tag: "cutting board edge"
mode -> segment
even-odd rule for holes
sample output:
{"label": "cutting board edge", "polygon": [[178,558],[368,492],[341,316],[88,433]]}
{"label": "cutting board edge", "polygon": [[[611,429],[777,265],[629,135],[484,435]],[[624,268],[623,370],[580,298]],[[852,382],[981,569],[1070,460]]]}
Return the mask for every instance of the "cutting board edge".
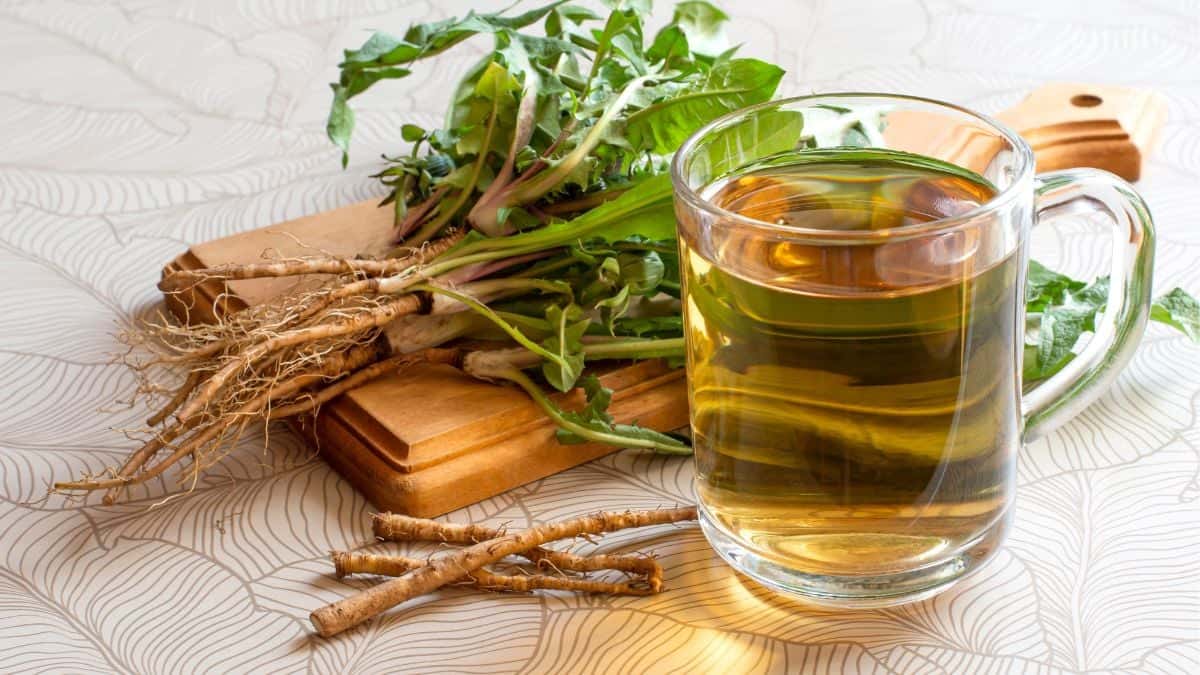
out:
{"label": "cutting board edge", "polygon": [[[411,472],[396,471],[376,452],[361,440],[357,433],[338,416],[317,421],[307,416],[294,425],[306,440],[316,448],[321,457],[360,491],[372,505],[381,510],[399,512],[418,517],[436,517],[621,450],[617,447],[595,443],[564,445],[556,441],[554,425],[547,424],[523,434],[515,435],[488,446],[483,450],[459,454],[439,463]],[[666,404],[639,410],[638,421],[653,428],[674,429],[687,425],[686,407]],[[677,377],[652,390],[665,401],[686,397],[686,381]],[[490,481],[483,490],[478,488],[481,475]],[[330,445],[338,447],[338,452],[327,452]],[[483,468],[472,468],[472,464],[483,464]]]}
{"label": "cutting board edge", "polygon": [[[352,393],[338,398],[322,408],[320,415],[336,417],[339,423],[350,429],[361,445],[369,448],[386,465],[398,472],[409,474],[418,472],[471,453],[482,452],[495,445],[535,430],[556,429],[552,420],[520,390],[512,386],[496,385],[505,387],[514,399],[514,407],[505,413],[528,421],[516,426],[506,426],[491,432],[482,432],[471,440],[454,442],[452,450],[428,459],[421,458],[420,447],[405,446],[401,452],[390,451],[378,439],[395,438],[385,425],[356,401]],[[620,424],[638,421],[641,407],[639,401],[652,400],[653,394],[684,378],[682,369],[669,369],[658,359],[626,365],[647,376],[632,385],[615,389],[609,411]],[[581,391],[575,390],[566,394],[556,393],[550,397],[558,404],[571,409],[582,407],[584,399]],[[609,385],[614,377],[620,378],[624,373],[612,372],[601,376],[601,383]],[[661,427],[669,430],[687,425],[687,419],[671,427]],[[399,375],[384,375],[391,378]]]}

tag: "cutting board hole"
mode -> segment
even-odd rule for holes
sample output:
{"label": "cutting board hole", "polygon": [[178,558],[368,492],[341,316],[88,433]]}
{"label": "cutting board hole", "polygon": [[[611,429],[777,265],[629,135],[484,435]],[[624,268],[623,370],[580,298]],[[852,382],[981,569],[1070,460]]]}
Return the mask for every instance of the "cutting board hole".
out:
{"label": "cutting board hole", "polygon": [[1103,99],[1098,96],[1090,94],[1079,94],[1072,97],[1070,100],[1072,104],[1078,107],[1083,107],[1088,108],[1098,106],[1103,103]]}

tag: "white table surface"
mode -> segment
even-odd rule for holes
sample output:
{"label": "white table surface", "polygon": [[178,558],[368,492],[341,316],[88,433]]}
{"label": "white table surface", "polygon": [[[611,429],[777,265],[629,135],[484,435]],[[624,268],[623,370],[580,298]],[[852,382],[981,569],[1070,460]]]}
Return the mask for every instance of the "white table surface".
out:
{"label": "white table surface", "polygon": [[[499,596],[456,590],[414,601],[361,629],[330,641],[311,636],[307,612],[353,590],[330,576],[325,553],[368,540],[368,504],[285,430],[244,439],[228,460],[185,495],[173,482],[156,483],[113,508],[45,496],[48,482],[115,464],[132,446],[116,429],[135,427],[147,409],[118,403],[131,394],[132,377],[109,358],[118,345],[110,335],[160,307],[154,284],[161,263],[197,242],[375,196],[381,190],[368,178],[381,151],[398,149],[400,122],[437,123],[451,78],[472,60],[469,49],[417,67],[412,79],[364,97],[351,169],[343,173],[322,129],[339,48],[354,46],[374,27],[402,30],[409,21],[465,11],[467,2],[115,1],[0,1],[0,496],[0,672],[590,672],[1200,672],[1199,349],[1156,326],[1112,392],[1076,421],[1022,454],[1015,532],[988,572],[931,601],[886,611],[839,613],[810,611],[741,580],[717,559],[694,528],[661,531],[641,547],[657,554],[667,570],[667,591],[653,598],[621,599],[549,595]],[[772,2],[725,3],[737,17],[731,30],[747,51],[787,67],[782,93],[865,89],[920,93],[995,112],[1046,80],[1092,81],[1154,87],[1169,100],[1170,120],[1140,186],[1159,221],[1157,285],[1200,287],[1200,4],[1196,0]],[[448,519],[520,526],[604,508],[652,507],[691,499],[691,461],[623,452],[452,513]],[[1050,238],[1043,260],[1078,272],[1098,269],[1100,256],[1082,228],[1065,226]]]}

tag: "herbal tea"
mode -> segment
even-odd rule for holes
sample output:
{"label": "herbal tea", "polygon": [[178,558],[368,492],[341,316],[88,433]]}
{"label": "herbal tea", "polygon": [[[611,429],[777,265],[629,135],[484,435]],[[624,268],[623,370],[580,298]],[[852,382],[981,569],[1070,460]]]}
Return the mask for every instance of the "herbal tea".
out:
{"label": "herbal tea", "polygon": [[[1020,264],[1016,250],[985,256],[979,250],[998,245],[968,228],[908,239],[903,231],[871,245],[799,244],[734,225],[706,250],[682,235],[693,427],[701,501],[716,524],[769,560],[809,573],[874,575],[909,570],[954,554],[1001,517],[1009,500],[1011,459],[1020,444],[1017,361]],[[788,228],[846,232],[907,227],[966,213],[992,198],[995,190],[979,176],[936,160],[895,151],[834,149],[772,156],[707,187],[704,198],[729,212]]]}

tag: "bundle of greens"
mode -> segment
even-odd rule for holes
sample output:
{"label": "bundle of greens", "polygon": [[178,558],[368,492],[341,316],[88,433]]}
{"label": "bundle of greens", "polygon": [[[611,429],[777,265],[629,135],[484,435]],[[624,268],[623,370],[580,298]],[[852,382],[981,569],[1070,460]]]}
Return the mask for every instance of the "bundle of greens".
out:
{"label": "bundle of greens", "polygon": [[[406,124],[400,134],[413,145],[408,156],[392,158],[379,178],[391,187],[397,216],[396,238],[410,245],[428,240],[448,224],[464,222],[484,236],[504,235],[586,210],[616,196],[646,178],[663,173],[670,154],[700,125],[722,114],[772,97],[784,71],[775,65],[748,58],[737,58],[720,31],[728,16],[705,1],[690,0],[677,4],[673,21],[646,40],[643,23],[650,2],[618,2],[606,19],[581,6],[558,2],[514,16],[469,13],[466,17],[413,26],[401,38],[377,32],[358,49],[346,51],[328,123],[328,135],[343,151],[344,163],[355,118],[348,102],[380,80],[405,77],[415,62],[436,55],[475,34],[491,33],[494,48],[456,86],[443,129],[429,130]],[[544,37],[519,30],[543,20]]]}
{"label": "bundle of greens", "polygon": [[[185,457],[192,461],[180,480],[195,480],[250,423],[312,412],[322,403],[385,372],[419,360],[453,364],[480,378],[511,382],[526,391],[558,425],[562,443],[594,441],[671,453],[691,452],[685,438],[617,422],[605,411],[611,394],[584,367],[594,360],[664,358],[680,366],[683,353],[679,269],[671,186],[665,171],[671,154],[693,131],[724,113],[771,98],[784,72],[775,65],[737,56],[721,32],[727,15],[703,0],[679,2],[668,25],[647,34],[648,0],[610,2],[607,17],[562,0],[521,14],[479,14],[412,26],[401,37],[377,32],[358,49],[346,51],[328,122],[328,135],[346,154],[355,124],[351,100],[382,80],[404,78],[416,64],[479,34],[491,35],[492,48],[455,87],[444,129],[403,126],[399,135],[412,146],[408,154],[390,159],[378,178],[393,190],[386,201],[395,206],[397,250],[389,259],[307,258],[174,273],[159,285],[167,293],[181,292],[202,281],[311,274],[328,274],[326,285],[228,315],[213,325],[151,325],[139,338],[160,353],[151,363],[184,365],[189,375],[148,423],[148,440],[111,474],[56,484],[59,490],[106,490],[109,504],[128,486],[151,480]],[[1042,379],[1062,367],[1103,306],[1102,281],[1088,286],[1036,266],[1030,276],[1031,333],[1026,378]],[[1178,289],[1156,304],[1154,316],[1200,338],[1200,306]],[[581,410],[562,410],[547,396],[544,384],[563,392],[582,386],[588,402]],[[858,119],[834,127],[847,137],[877,133]],[[498,349],[468,350],[462,338],[500,341]]]}

